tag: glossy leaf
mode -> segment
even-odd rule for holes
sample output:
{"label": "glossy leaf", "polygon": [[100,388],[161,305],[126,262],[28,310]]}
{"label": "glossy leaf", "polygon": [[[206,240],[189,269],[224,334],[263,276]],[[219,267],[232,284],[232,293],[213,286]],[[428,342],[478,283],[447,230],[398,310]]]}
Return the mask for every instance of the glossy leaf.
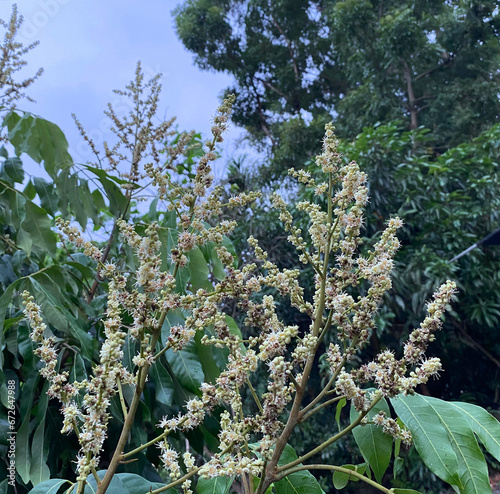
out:
{"label": "glossy leaf", "polygon": [[[372,470],[378,482],[380,483],[384,474],[389,466],[392,454],[393,438],[383,432],[381,428],[372,424],[361,425],[353,429],[353,435],[363,457]],[[383,397],[368,414],[368,419],[370,419],[380,411],[384,411],[390,417],[390,411],[387,403]],[[351,404],[350,418],[352,422],[360,415]]]}
{"label": "glossy leaf", "polygon": [[449,402],[448,404],[458,409],[464,418],[468,421],[469,425],[489,453],[498,461],[500,461],[500,422],[485,410],[479,406],[463,402]]}
{"label": "glossy leaf", "polygon": [[[324,494],[324,493],[316,479],[309,471],[300,471],[291,474],[279,481],[274,483],[276,494]],[[297,454],[291,446],[287,444],[285,447],[278,463],[281,466],[285,465],[297,459]]]}
{"label": "glossy leaf", "polygon": [[335,418],[339,431],[341,430],[340,418],[342,410],[345,406],[347,402],[346,398],[342,398],[337,404],[336,409]]}
{"label": "glossy leaf", "polygon": [[212,290],[212,285],[209,280],[209,271],[206,259],[199,247],[194,247],[188,254],[189,261],[188,268],[190,276],[190,282],[192,286],[192,290],[196,291],[201,288],[208,290]]}
{"label": "glossy leaf", "polygon": [[228,494],[231,486],[233,482],[233,479],[229,477],[217,477],[213,478],[199,478],[197,485],[197,490],[198,494]]}
{"label": "glossy leaf", "polygon": [[62,486],[71,483],[67,480],[59,479],[51,479],[43,482],[39,484],[30,490],[28,494],[58,494]]}
{"label": "glossy leaf", "polygon": [[154,384],[155,384],[156,400],[166,405],[171,405],[173,401],[174,392],[174,388],[173,384],[172,379],[168,372],[160,361],[157,361],[150,369],[149,374]]}
{"label": "glossy leaf", "polygon": [[395,493],[393,494],[421,494],[421,493],[415,490],[409,489],[394,488],[391,490]]}
{"label": "glossy leaf", "polygon": [[[337,489],[343,489],[347,485],[349,481],[358,482],[359,478],[340,471],[334,471],[333,475],[332,475],[334,487]],[[355,471],[363,475],[366,469],[366,464],[358,465],[346,464],[348,465],[342,465],[342,468]]]}
{"label": "glossy leaf", "polygon": [[204,379],[204,375],[201,363],[197,354],[195,342],[191,340],[182,350],[175,352],[169,348],[165,354],[168,361],[171,366],[176,378],[184,388],[196,394],[200,394],[200,387]]}
{"label": "glossy leaf", "polygon": [[35,486],[49,479],[50,477],[50,471],[46,463],[48,454],[48,447],[45,442],[45,415],[44,417],[38,426],[33,437],[31,452],[30,480]]}
{"label": "glossy leaf", "polygon": [[391,400],[396,412],[412,433],[417,450],[425,463],[434,473],[449,483],[458,486],[460,494],[486,494],[491,491],[486,462],[477,442],[472,428],[462,409],[436,398],[416,394],[413,396],[401,397]]}

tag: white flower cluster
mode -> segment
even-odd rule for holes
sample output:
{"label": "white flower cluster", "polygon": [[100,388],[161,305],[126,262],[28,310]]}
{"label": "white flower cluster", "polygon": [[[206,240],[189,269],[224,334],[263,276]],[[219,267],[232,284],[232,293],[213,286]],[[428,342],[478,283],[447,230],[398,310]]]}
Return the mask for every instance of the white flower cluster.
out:
{"label": "white flower cluster", "polygon": [[[56,373],[54,340],[45,336],[39,308],[26,293],[26,313],[32,327],[32,338],[42,345],[37,351],[45,363],[43,373],[51,382],[51,393],[63,402],[64,432],[77,431],[81,448],[78,460],[79,479],[84,479],[92,468],[97,468],[109,418],[108,405],[122,383],[134,384],[141,394],[150,367],[156,363],[158,342],[163,341],[162,353],[168,349],[181,352],[192,340],[224,349],[228,364],[213,382],[203,383],[198,397],[190,398],[177,416],[165,416],[158,425],[162,432],[158,439],[160,458],[174,485],[182,484],[183,493],[191,493],[191,477],[239,476],[242,480],[275,475],[278,461],[292,430],[302,419],[330,402],[321,403],[325,395],[349,399],[364,418],[380,397],[408,393],[440,371],[440,360],[424,356],[456,287],[452,282],[446,282],[429,305],[429,315],[418,329],[412,332],[400,359],[386,349],[371,362],[349,371],[344,365],[353,365],[375,326],[374,318],[382,297],[391,286],[390,274],[399,244],[395,233],[403,224],[398,218],[390,219],[380,239],[366,255],[359,254],[364,208],[368,201],[365,175],[354,161],[345,165],[331,124],[326,127],[323,151],[315,161],[327,176],[318,183],[309,171],[291,171],[291,175],[328,201],[326,209],[311,201],[298,202],[296,209],[308,216],[308,228],[299,229],[283,198],[275,194],[270,202],[277,208],[290,242],[297,248],[299,259],[314,271],[314,294],[307,301],[299,269],[280,269],[252,237],[247,241],[255,253],[256,262],[236,269],[233,256],[222,243],[237,223],[221,219],[225,207],[248,204],[258,194],[242,194],[222,202],[223,188],[212,186],[211,164],[216,158],[215,146],[227,126],[232,99],[224,102],[214,119],[213,139],[207,142],[192,184],[181,186],[171,178],[172,166],[149,164],[145,173],[158,187],[158,195],[176,215],[177,238],[169,254],[169,266],[161,266],[161,225],[152,222],[140,235],[132,225],[123,220],[116,222],[122,239],[131,247],[137,260],[137,271],[126,277],[114,264],[103,261],[102,252],[62,219],[57,223],[67,238],[98,263],[98,274],[109,278],[108,304],[103,322],[104,338],[98,364],[87,383],[67,384],[67,373]],[[199,468],[193,455],[176,451],[166,437],[172,432],[185,433],[199,426],[218,406],[224,409],[220,416],[219,450]],[[211,287],[195,290],[190,283],[180,292],[177,285],[193,249],[212,242],[226,274],[222,280],[211,279]],[[334,341],[325,352],[331,378],[319,396],[304,404],[308,381],[327,333]],[[271,292],[310,319],[304,326],[285,324],[278,315],[278,300]],[[412,438],[393,420],[380,413],[372,420],[387,433],[408,443]],[[133,357],[134,370],[122,368],[123,346],[127,334],[138,342],[139,353]],[[173,325],[167,338],[159,339],[167,313],[176,310],[185,315],[183,322]],[[230,301],[239,313],[246,338],[230,327],[225,309]],[[251,383],[257,370],[266,373],[267,389],[260,396]],[[252,415],[244,414],[242,389],[254,399]],[[86,390],[81,410],[72,399],[79,389]],[[379,390],[374,394],[366,393],[361,386],[369,381]],[[132,323],[125,327],[122,314],[132,318]],[[259,488],[259,494],[269,487],[267,479]],[[178,157],[176,150],[169,149],[170,157]],[[183,150],[187,144],[182,138],[179,145]]]}

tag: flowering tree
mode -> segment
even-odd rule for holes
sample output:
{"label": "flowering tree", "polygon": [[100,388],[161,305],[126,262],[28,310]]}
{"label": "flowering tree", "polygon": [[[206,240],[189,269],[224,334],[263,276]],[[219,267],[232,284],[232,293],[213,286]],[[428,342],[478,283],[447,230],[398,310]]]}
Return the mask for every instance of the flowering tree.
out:
{"label": "flowering tree", "polygon": [[[335,489],[359,480],[384,493],[417,492],[392,486],[385,473],[395,455],[394,474],[401,444],[414,444],[428,468],[462,493],[490,493],[486,463],[477,442],[477,436],[491,454],[500,460],[500,427],[493,417],[475,405],[445,402],[416,394],[414,389],[442,370],[439,359],[425,356],[456,289],[450,280],[439,288],[428,306],[428,315],[396,354],[386,349],[369,362],[360,362],[360,351],[367,346],[381,298],[390,289],[393,258],[399,246],[396,233],[402,221],[390,219],[376,244],[367,248],[362,245],[363,210],[368,200],[366,176],[355,162],[344,164],[332,126],[326,125],[323,151],[315,160],[323,178],[315,181],[308,172],[291,170],[289,174],[313,192],[316,200],[299,202],[295,208],[308,217],[307,232],[299,229],[284,199],[276,193],[271,199],[301,265],[315,271],[313,297],[306,297],[300,269],[281,269],[269,259],[256,238],[247,239],[256,261],[240,266],[228,239],[237,222],[223,219],[227,209],[251,205],[258,193],[229,196],[222,186],[214,186],[211,163],[217,159],[216,146],[227,127],[234,97],[224,100],[213,120],[212,139],[206,142],[193,171],[179,178],[179,166],[190,155],[192,135],[182,135],[165,147],[172,134],[171,123],[153,124],[160,91],[157,78],[146,84],[139,66],[134,79],[121,94],[131,98],[131,114],[121,118],[111,107],[107,113],[114,125],[116,144],[104,144],[104,157],[89,138],[98,162],[87,166],[114,194],[113,183],[121,187],[110,237],[104,247],[90,241],[71,220],[71,209],[55,221],[65,249],[73,260],[70,268],[80,269],[77,279],[88,288],[81,306],[92,304],[99,292],[103,310],[94,312],[91,329],[80,333],[82,352],[91,333],[96,345],[80,378],[61,356],[67,347],[52,306],[37,301],[43,291],[23,290],[24,311],[41,364],[40,373],[48,382],[47,396],[60,401],[63,420],[61,433],[77,437],[76,481],[54,477],[37,483],[30,493],[176,492],[282,494],[289,492],[318,493],[324,492],[310,470],[331,470]],[[293,432],[318,411],[329,407],[340,431],[298,457],[290,443]],[[352,433],[366,462],[358,465],[312,463],[324,449]],[[173,404],[173,393],[184,397],[157,422],[156,434],[143,440],[136,426],[150,392],[155,392],[159,402]],[[149,453],[158,450],[163,483],[118,471]],[[286,303],[309,319],[305,327],[284,325],[276,305]],[[308,394],[311,373],[319,361],[327,362],[328,378],[315,397]],[[0,306],[22,288],[37,288],[39,270],[14,283],[0,301]],[[149,215],[141,215],[130,207],[152,186],[156,192]],[[29,142],[30,130],[16,125],[15,112],[6,117],[15,141]],[[202,448],[195,448],[192,437],[200,429],[207,439]],[[342,411],[350,403],[349,422],[341,426]],[[115,441],[107,436],[113,427],[120,429]],[[74,256],[81,248],[88,261]],[[325,348],[326,335],[334,342]],[[21,315],[11,325],[21,323]]]}

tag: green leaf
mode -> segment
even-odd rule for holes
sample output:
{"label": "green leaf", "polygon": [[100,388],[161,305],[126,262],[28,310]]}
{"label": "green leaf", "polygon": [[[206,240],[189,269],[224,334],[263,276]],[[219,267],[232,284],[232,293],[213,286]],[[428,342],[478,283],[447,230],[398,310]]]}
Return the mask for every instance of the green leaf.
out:
{"label": "green leaf", "polygon": [[24,231],[29,233],[35,245],[51,255],[52,257],[56,257],[56,236],[52,229],[52,223],[46,211],[30,201],[27,201],[25,205],[26,211],[26,217],[22,224],[22,227]]}
{"label": "green leaf", "polygon": [[[348,483],[350,481],[356,482],[360,480],[356,477],[352,476],[347,473],[339,471],[335,471],[333,474],[333,483],[335,488],[339,490],[344,488]],[[366,469],[366,464],[358,465],[346,464],[348,465],[342,465],[342,468],[355,471],[363,475]]]}
{"label": "green leaf", "polygon": [[[164,486],[164,484],[152,482],[138,475],[129,473],[119,473],[114,475],[106,492],[108,494],[145,494],[153,490]],[[84,492],[86,494],[93,494],[97,491],[97,487],[95,479],[91,474],[87,480],[87,485]],[[106,474],[106,470],[101,470],[96,472],[101,480]],[[171,493],[175,492],[172,488],[164,492]]]}
{"label": "green leaf", "polygon": [[398,456],[395,456],[393,470],[393,478],[396,479],[404,464],[404,459]]}
{"label": "green leaf", "polygon": [[22,162],[19,158],[15,157],[10,158],[6,159],[3,165],[5,170],[7,174],[14,182],[21,183],[24,181],[24,171],[22,166]]}
{"label": "green leaf", "polygon": [[189,263],[188,268],[190,276],[190,280],[192,287],[192,291],[194,292],[201,288],[208,290],[212,290],[212,285],[209,280],[209,271],[207,262],[200,248],[196,246],[195,248],[188,252]]}
{"label": "green leaf", "polygon": [[[150,492],[151,488],[154,490],[163,487],[165,484],[150,481],[136,474],[126,473],[119,473],[115,475],[119,479],[130,494],[144,494]],[[166,494],[175,492],[175,489],[169,489],[166,491],[164,491]]]}
{"label": "green leaf", "polygon": [[50,471],[46,463],[48,454],[48,448],[44,441],[45,435],[45,415],[44,417],[38,426],[33,437],[31,453],[30,479],[34,486],[35,486],[49,479],[50,477]]}
{"label": "green leaf", "polygon": [[394,488],[391,490],[395,493],[393,494],[421,494],[420,492],[415,490],[409,489]]}
{"label": "green leaf", "polygon": [[233,482],[233,479],[229,477],[217,477],[213,478],[199,478],[197,485],[197,490],[198,494],[228,494],[231,486]]}
{"label": "green leaf", "polygon": [[21,226],[17,232],[16,245],[25,252],[27,257],[30,257],[31,255],[33,243],[33,239],[29,233],[25,231]]}
{"label": "green leaf", "polygon": [[9,132],[8,137],[10,142],[14,147],[17,155],[19,156],[23,153],[27,153],[34,161],[40,164],[44,162],[44,168],[51,177],[55,178],[58,170],[72,164],[72,159],[68,152],[68,143],[61,129],[56,125],[42,118],[34,116],[27,112],[23,113],[22,117],[15,112],[12,112],[5,117],[4,123],[8,128]]}
{"label": "green leaf", "polygon": [[194,338],[196,344],[198,356],[202,365],[203,372],[205,377],[205,381],[211,383],[215,383],[216,379],[220,374],[220,370],[218,366],[217,361],[214,357],[214,349],[213,345],[206,345],[201,342],[203,335],[201,331],[197,331]]}
{"label": "green leaf", "polygon": [[174,389],[172,379],[168,372],[165,368],[160,361],[155,362],[150,369],[149,374],[155,386],[156,396],[156,400],[166,405],[170,405],[173,403]]}
{"label": "green leaf", "polygon": [[339,431],[341,430],[340,419],[341,414],[342,410],[345,406],[347,402],[346,398],[342,398],[338,403],[336,407],[336,410],[335,419],[338,426]]}
{"label": "green leaf", "polygon": [[4,329],[4,325],[6,314],[7,309],[11,301],[13,293],[17,286],[22,280],[17,280],[17,281],[9,285],[0,298],[0,369],[3,369],[4,363],[4,353],[2,350],[4,346],[5,336]]}
{"label": "green leaf", "polygon": [[[30,442],[30,424],[31,412],[29,412],[25,417],[16,435],[16,470],[25,484],[28,484],[30,480],[31,458],[30,450],[29,446]],[[27,409],[30,410],[31,406]]]}
{"label": "green leaf", "polygon": [[58,211],[58,199],[57,195],[54,190],[54,185],[45,181],[43,178],[34,177],[34,186],[37,193],[40,199],[41,206],[49,213],[53,215]]}
{"label": "green leaf", "polygon": [[391,401],[397,413],[411,432],[418,452],[427,466],[437,475],[449,483],[458,487],[461,494],[485,494],[492,491],[489,481],[487,465],[468,420],[461,409],[442,400],[416,394],[414,396],[400,397]]}
{"label": "green leaf", "polygon": [[[316,479],[309,471],[300,471],[291,474],[274,484],[276,492],[276,494],[324,494],[324,493]],[[296,452],[291,446],[287,444],[277,465],[282,466],[294,461],[298,458]]]}
{"label": "green leaf", "polygon": [[57,494],[62,486],[65,484],[70,483],[70,481],[61,479],[51,479],[39,484],[30,490],[28,494]]}
{"label": "green leaf", "polygon": [[127,183],[126,181],[110,175],[103,170],[93,167],[89,165],[85,165],[85,168],[97,176],[106,193],[106,197],[109,202],[109,209],[112,214],[117,217],[124,213],[127,209],[128,201],[121,189],[117,184],[122,184]]}
{"label": "green leaf", "polygon": [[171,366],[175,376],[181,385],[186,389],[196,394],[200,394],[200,387],[204,379],[204,375],[201,363],[198,356],[195,343],[192,339],[182,350],[175,352],[170,348],[165,354],[168,362]]}
{"label": "green leaf", "polygon": [[459,402],[449,402],[449,405],[459,409],[463,417],[468,421],[469,425],[489,453],[498,461],[500,461],[500,422],[494,417],[481,407],[469,403]]}
{"label": "green leaf", "polygon": [[81,380],[87,379],[88,376],[86,371],[84,359],[82,357],[78,352],[74,356],[74,362],[70,372],[70,382],[79,381],[83,381]]}
{"label": "green leaf", "polygon": [[[371,468],[378,482],[380,483],[384,474],[389,466],[392,454],[392,450],[393,438],[384,433],[381,428],[373,424],[365,424],[357,427],[353,429],[353,435],[363,457]],[[369,420],[380,411],[384,411],[390,417],[390,411],[386,400],[382,398],[367,415]],[[358,418],[359,414],[351,404],[350,418],[351,422]]]}

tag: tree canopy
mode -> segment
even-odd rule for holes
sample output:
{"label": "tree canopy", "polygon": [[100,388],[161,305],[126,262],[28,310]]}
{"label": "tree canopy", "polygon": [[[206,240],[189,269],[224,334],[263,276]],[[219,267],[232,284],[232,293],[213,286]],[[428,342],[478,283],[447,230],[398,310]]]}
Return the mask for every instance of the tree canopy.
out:
{"label": "tree canopy", "polygon": [[333,118],[340,137],[354,138],[366,126],[400,120],[408,130],[423,126],[432,130],[431,146],[437,154],[474,137],[498,121],[500,113],[499,93],[500,89],[500,18],[496,1],[392,0],[349,0],[345,1],[283,0],[270,2],[261,0],[187,0],[175,10],[177,31],[186,48],[195,54],[195,62],[203,69],[227,72],[234,77],[234,85],[229,90],[238,96],[232,121],[243,126],[256,141],[269,143],[275,151],[276,176],[286,167],[312,154],[311,144],[320,137],[325,121]]}

